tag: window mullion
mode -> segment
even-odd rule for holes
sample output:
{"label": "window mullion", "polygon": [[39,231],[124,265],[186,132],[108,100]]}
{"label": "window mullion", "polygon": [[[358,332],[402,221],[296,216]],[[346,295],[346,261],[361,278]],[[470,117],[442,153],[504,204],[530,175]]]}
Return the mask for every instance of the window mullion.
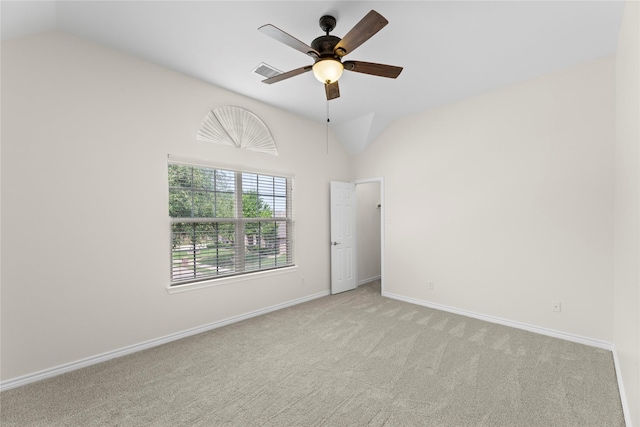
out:
{"label": "window mullion", "polygon": [[196,230],[197,226],[194,222],[192,225],[192,250],[193,272],[193,277],[197,277],[197,258],[196,254],[197,242],[197,237]]}
{"label": "window mullion", "polygon": [[190,201],[190,206],[191,210],[190,215],[191,217],[195,217],[195,205],[194,184],[194,168],[191,168],[190,181],[191,179],[190,186],[190,196],[191,200]]}
{"label": "window mullion", "polygon": [[235,246],[236,266],[236,272],[245,271],[245,229],[244,222],[242,219],[243,206],[242,193],[242,172],[235,172],[235,205],[236,203],[235,216],[236,219],[235,224],[235,236],[236,242]]}
{"label": "window mullion", "polygon": [[170,222],[172,223],[225,223],[232,222],[235,220],[232,218],[217,218],[201,217],[193,218],[189,217],[185,218],[177,217],[173,217],[175,218],[170,218]]}

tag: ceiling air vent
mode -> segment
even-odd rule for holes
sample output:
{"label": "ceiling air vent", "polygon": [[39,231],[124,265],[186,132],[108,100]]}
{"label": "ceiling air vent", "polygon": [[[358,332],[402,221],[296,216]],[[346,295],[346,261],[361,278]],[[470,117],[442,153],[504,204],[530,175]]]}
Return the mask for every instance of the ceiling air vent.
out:
{"label": "ceiling air vent", "polygon": [[257,74],[258,74],[266,78],[270,78],[283,73],[283,72],[269,65],[264,63],[260,63],[253,71]]}

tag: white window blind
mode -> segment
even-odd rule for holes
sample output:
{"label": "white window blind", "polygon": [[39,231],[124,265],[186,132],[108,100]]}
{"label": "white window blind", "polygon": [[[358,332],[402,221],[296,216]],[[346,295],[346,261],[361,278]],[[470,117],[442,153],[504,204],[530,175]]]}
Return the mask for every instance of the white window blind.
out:
{"label": "white window blind", "polygon": [[293,265],[293,231],[291,189],[291,178],[234,170],[214,168],[168,162],[169,190],[169,214],[171,222],[171,284],[175,285],[246,273],[285,267]]}

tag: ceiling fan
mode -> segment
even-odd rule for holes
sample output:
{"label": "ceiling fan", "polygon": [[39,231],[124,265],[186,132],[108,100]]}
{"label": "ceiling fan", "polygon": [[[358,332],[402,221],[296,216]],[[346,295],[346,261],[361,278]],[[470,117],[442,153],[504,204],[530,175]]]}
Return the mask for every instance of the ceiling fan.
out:
{"label": "ceiling fan", "polygon": [[353,51],[388,24],[387,20],[376,11],[372,10],[341,39],[329,34],[336,26],[336,20],[333,16],[325,15],[320,18],[319,25],[326,34],[313,40],[310,46],[297,39],[289,34],[270,24],[262,25],[258,30],[267,35],[313,58],[314,64],[298,68],[263,80],[264,83],[271,84],[311,71],[320,82],[324,83],[327,101],[340,97],[338,81],[344,70],[391,78],[396,78],[404,68],[395,66],[382,64],[358,61],[346,61],[342,62],[342,58]]}

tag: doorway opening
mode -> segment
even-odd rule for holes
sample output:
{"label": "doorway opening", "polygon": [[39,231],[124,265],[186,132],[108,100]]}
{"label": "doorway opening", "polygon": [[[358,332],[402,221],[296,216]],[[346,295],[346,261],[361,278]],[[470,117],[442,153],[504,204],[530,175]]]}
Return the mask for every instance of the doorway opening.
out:
{"label": "doorway opening", "polygon": [[380,177],[373,178],[363,179],[352,181],[355,185],[356,207],[356,234],[357,282],[358,286],[379,280],[381,294],[385,295],[384,268],[384,179]]}

